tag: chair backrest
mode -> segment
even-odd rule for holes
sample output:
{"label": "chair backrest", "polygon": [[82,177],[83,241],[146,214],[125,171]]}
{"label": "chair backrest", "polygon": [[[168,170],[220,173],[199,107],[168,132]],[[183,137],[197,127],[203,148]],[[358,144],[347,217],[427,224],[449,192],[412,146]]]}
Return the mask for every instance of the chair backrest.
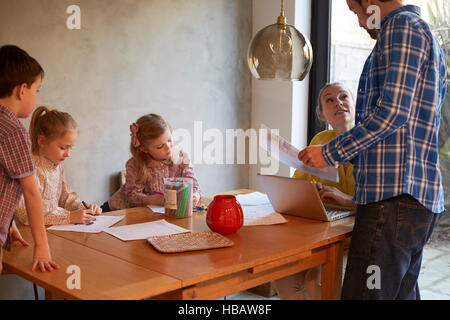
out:
{"label": "chair backrest", "polygon": [[122,170],[124,171],[120,171],[119,174],[119,180],[120,186],[123,186],[125,184],[126,180],[126,170]]}

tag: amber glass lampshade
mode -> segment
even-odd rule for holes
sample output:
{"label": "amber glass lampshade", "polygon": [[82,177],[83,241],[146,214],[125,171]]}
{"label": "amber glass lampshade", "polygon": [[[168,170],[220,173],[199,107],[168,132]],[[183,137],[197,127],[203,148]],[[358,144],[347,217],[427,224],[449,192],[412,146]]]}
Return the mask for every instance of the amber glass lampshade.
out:
{"label": "amber glass lampshade", "polygon": [[248,50],[248,62],[252,75],[257,79],[271,79],[280,80],[299,81],[303,80],[311,69],[313,58],[313,54],[311,45],[308,39],[299,31],[294,27],[287,24],[282,12],[276,24],[269,25],[258,32],[250,43]]}

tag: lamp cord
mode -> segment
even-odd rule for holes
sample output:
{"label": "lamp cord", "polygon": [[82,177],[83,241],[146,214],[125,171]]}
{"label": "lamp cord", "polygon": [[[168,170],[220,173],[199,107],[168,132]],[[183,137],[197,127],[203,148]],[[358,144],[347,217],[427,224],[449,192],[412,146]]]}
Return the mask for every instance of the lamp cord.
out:
{"label": "lamp cord", "polygon": [[285,1],[281,0],[281,11],[280,15],[277,20],[277,24],[282,25],[286,25],[286,17],[284,15],[284,2]]}

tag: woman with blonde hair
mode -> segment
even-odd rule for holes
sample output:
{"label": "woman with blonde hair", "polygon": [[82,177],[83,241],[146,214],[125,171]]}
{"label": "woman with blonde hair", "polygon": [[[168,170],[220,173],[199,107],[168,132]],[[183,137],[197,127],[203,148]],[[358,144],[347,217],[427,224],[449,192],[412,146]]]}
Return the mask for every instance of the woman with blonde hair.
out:
{"label": "woman with blonde hair", "polygon": [[[319,93],[317,109],[316,110],[320,119],[327,122],[331,127],[331,129],[320,132],[312,139],[310,145],[320,145],[332,140],[344,132],[349,130],[354,127],[355,111],[355,101],[352,92],[342,83],[336,82],[334,83],[326,84]],[[339,181],[338,183],[329,180],[325,180],[299,170],[295,171],[293,178],[308,180],[316,183],[320,195],[323,202],[331,202],[342,206],[353,207],[354,204],[352,200],[355,188],[355,182],[353,176],[353,164],[347,163],[338,167]],[[321,298],[321,292],[320,279],[321,267],[318,266],[275,281],[276,288],[281,299],[297,299],[301,300],[308,299],[316,300]]]}

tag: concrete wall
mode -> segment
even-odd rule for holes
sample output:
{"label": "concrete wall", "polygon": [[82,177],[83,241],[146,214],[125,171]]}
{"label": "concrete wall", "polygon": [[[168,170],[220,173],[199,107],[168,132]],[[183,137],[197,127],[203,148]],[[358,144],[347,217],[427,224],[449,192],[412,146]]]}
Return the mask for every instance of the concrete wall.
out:
{"label": "concrete wall", "polygon": [[[174,129],[181,128],[187,129],[193,135],[194,121],[202,121],[203,131],[215,127],[225,134],[225,129],[241,128],[245,130],[250,127],[251,95],[251,77],[246,60],[247,47],[252,35],[252,0],[13,0],[0,0],[0,44],[14,44],[23,48],[39,61],[47,72],[38,99],[38,105],[45,104],[71,113],[79,124],[80,136],[70,159],[64,162],[67,178],[71,186],[86,201],[102,204],[117,187],[116,177],[129,157],[129,125],[140,116],[151,112],[160,114],[168,120]],[[201,160],[194,168],[204,193],[209,194],[230,189],[249,187],[249,165],[207,165]],[[0,298],[32,297],[31,286],[7,281],[8,277],[0,277]],[[70,16],[65,9],[74,4],[81,8],[81,30],[69,30],[65,22]],[[8,295],[12,286],[23,289],[20,294]]]}
{"label": "concrete wall", "polygon": [[[0,0],[0,44],[11,43],[23,47],[42,64],[46,73],[37,105],[44,104],[70,112],[78,122],[81,133],[72,157],[64,163],[68,179],[73,188],[87,201],[100,202],[105,201],[110,192],[110,178],[123,168],[129,156],[129,125],[140,116],[152,112],[163,115],[171,124],[174,129],[185,128],[193,134],[193,121],[203,120],[203,129],[248,128],[250,124],[251,92],[251,77],[246,64],[246,50],[251,37],[251,0],[92,0],[72,1],[50,0]],[[210,193],[248,185],[248,168],[237,166],[216,167],[199,164],[195,168],[204,192]],[[66,9],[72,3],[81,7],[81,30],[68,30]]]}

